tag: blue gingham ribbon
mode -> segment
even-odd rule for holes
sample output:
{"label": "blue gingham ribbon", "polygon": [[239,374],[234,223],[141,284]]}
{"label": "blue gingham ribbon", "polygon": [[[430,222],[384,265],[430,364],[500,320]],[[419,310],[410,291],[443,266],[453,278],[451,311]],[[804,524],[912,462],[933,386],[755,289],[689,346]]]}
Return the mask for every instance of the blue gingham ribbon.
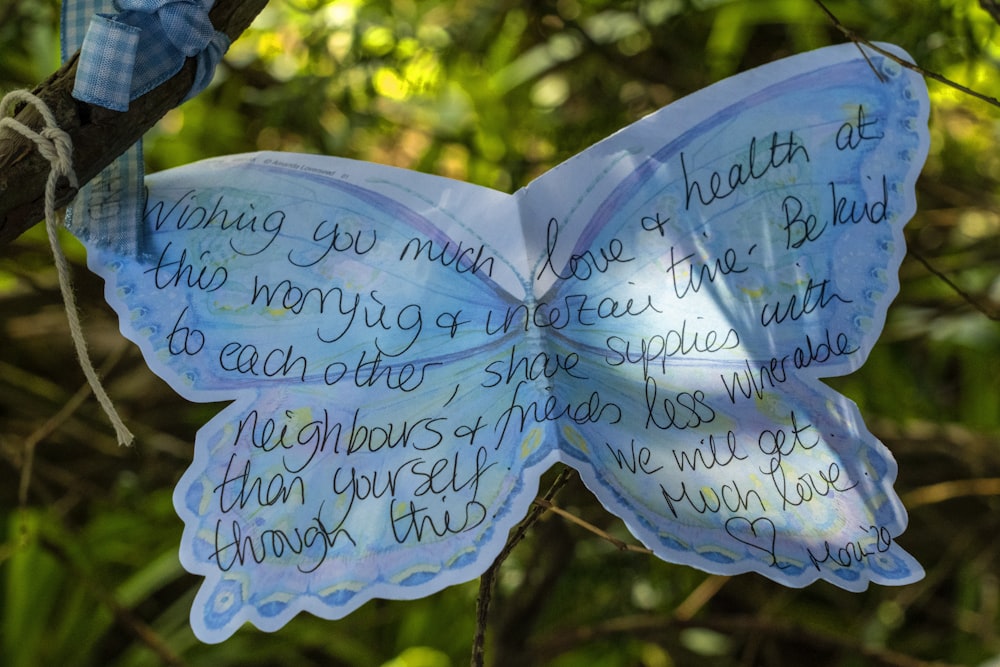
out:
{"label": "blue gingham ribbon", "polygon": [[[65,0],[62,5],[62,56],[64,61],[77,50],[81,50],[74,96],[84,101],[121,111],[127,109],[129,102],[174,75],[190,55],[198,58],[195,84],[188,96],[193,96],[209,83],[216,64],[228,47],[229,40],[210,26],[207,13],[215,0]],[[122,254],[134,256],[142,253],[141,222],[144,210],[143,166],[141,140],[82,188],[67,211],[66,224],[76,235]]]}
{"label": "blue gingham ribbon", "polygon": [[126,111],[130,101],[157,87],[178,72],[188,57],[197,58],[196,81],[185,100],[200,92],[210,81],[216,65],[230,45],[226,34],[215,31],[209,19],[208,12],[215,0],[114,0],[113,5],[118,14],[99,13],[93,17],[82,46],[73,96],[80,100],[118,111]]}

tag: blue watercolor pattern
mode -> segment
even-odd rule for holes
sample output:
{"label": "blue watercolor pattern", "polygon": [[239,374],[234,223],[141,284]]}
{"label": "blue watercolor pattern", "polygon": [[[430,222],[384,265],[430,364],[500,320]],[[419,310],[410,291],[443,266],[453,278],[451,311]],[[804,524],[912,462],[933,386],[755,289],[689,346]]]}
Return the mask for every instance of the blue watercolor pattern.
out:
{"label": "blue watercolor pattern", "polygon": [[892,487],[897,469],[889,451],[867,431],[856,405],[819,381],[858,369],[880,335],[905,251],[903,226],[915,211],[914,184],[926,154],[928,104],[922,79],[887,58],[846,44],[797,56],[730,78],[641,120],[559,166],[513,196],[446,179],[342,159],[269,153],[220,158],[150,176],[142,252],[134,258],[91,244],[88,255],[127,336],[138,344],[151,368],[189,400],[230,402],[197,433],[193,463],[176,488],[175,505],[185,524],[180,556],[187,570],[206,577],[192,609],[192,628],[205,641],[222,641],[245,622],[274,631],[300,611],[338,619],[372,598],[415,598],[476,577],[488,567],[537,494],[540,475],[558,461],[573,467],[602,503],[660,558],[723,574],[757,572],[792,587],[823,579],[850,590],[916,581],[923,570],[897,543],[907,516]]}

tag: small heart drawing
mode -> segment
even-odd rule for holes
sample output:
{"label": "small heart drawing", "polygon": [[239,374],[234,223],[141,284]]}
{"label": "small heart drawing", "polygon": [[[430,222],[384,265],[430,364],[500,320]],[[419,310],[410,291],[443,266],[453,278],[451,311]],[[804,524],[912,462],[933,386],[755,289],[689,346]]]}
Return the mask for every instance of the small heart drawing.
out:
{"label": "small heart drawing", "polygon": [[766,553],[771,559],[771,565],[784,569],[787,565],[778,564],[775,552],[776,542],[776,531],[773,521],[766,517],[761,517],[752,521],[744,517],[732,517],[725,522],[725,529],[728,535],[737,541],[759,551]]}

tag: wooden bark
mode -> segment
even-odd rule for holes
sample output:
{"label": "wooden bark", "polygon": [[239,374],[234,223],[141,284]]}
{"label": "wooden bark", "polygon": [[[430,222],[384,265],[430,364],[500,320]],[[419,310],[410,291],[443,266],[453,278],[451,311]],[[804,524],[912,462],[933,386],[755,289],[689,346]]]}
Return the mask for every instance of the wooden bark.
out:
{"label": "wooden bark", "polygon": [[[193,84],[196,68],[195,59],[188,59],[178,74],[160,86],[132,102],[127,112],[116,112],[75,100],[71,95],[75,79],[78,53],[32,92],[45,102],[53,112],[59,125],[72,138],[74,169],[81,185],[85,184],[144,135],[162,116],[181,102]],[[0,129],[0,246],[6,245],[44,217],[44,189],[50,166],[29,141],[12,131]],[[266,4],[268,0],[217,0],[210,13],[213,25],[235,42]],[[40,119],[32,107],[18,111],[17,119],[30,127],[40,128]],[[61,207],[72,201],[75,191],[63,182],[58,190],[57,206]]]}

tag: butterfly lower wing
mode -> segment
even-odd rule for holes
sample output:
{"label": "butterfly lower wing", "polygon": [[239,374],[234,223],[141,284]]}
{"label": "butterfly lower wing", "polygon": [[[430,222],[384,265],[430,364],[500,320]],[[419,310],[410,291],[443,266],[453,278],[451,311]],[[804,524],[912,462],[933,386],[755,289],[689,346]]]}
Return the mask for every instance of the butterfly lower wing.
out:
{"label": "butterfly lower wing", "polygon": [[[551,354],[577,354],[581,362],[554,386],[560,401],[573,405],[595,395],[611,409],[598,417],[587,411],[566,415],[560,423],[563,449],[598,497],[664,558],[723,573],[753,570],[794,586],[822,577],[852,590],[871,582],[906,583],[920,577],[920,568],[895,542],[907,520],[892,487],[896,467],[889,452],[865,430],[855,405],[818,381],[859,368],[877,339],[898,284],[896,274],[905,251],[902,228],[915,209],[913,186],[927,149],[926,94],[921,79],[884,56],[870,54],[870,63],[850,44],[791,58],[730,79],[657,112],[581,154],[531,186],[526,210],[542,223],[529,244],[538,249],[535,296],[542,307],[561,323],[550,340]],[[585,182],[578,199],[556,214],[551,203],[569,182]]]}
{"label": "butterfly lower wing", "polygon": [[636,536],[661,558],[724,574],[755,571],[787,585],[802,586],[821,577],[850,590],[863,590],[869,581],[885,584],[909,583],[922,577],[922,568],[894,541],[906,527],[906,513],[892,489],[897,467],[889,451],[866,430],[855,404],[828,388],[790,378],[780,392],[767,391],[759,398],[731,401],[724,391],[704,391],[706,377],[732,371],[728,367],[679,363],[667,375],[653,369],[646,377],[638,367],[620,373],[601,363],[581,364],[577,370],[594,384],[564,384],[564,401],[582,400],[597,385],[603,401],[618,408],[619,420],[565,420],[560,431],[566,461],[580,471],[582,479],[610,510],[622,518]]}
{"label": "butterfly lower wing", "polygon": [[372,598],[413,599],[480,575],[504,544],[508,530],[522,518],[537,491],[538,477],[547,465],[539,433],[496,429],[499,392],[469,392],[461,387],[481,382],[481,364],[468,357],[449,361],[449,386],[413,395],[396,394],[371,403],[370,392],[355,387],[323,402],[307,391],[272,392],[229,406],[198,433],[194,462],[177,486],[174,503],[185,522],[180,558],[188,570],[206,577],[192,609],[192,628],[207,642],[226,638],[246,620],[266,630],[277,629],[302,609],[325,618],[340,618]]}

